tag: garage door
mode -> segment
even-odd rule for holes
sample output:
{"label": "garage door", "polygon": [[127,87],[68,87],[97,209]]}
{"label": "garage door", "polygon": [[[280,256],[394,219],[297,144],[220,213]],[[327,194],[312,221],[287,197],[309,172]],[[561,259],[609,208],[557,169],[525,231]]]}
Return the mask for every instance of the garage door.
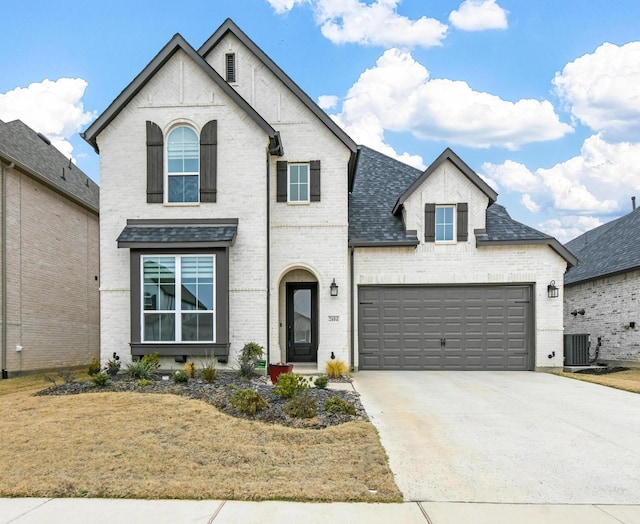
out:
{"label": "garage door", "polygon": [[489,370],[532,370],[531,345],[531,288],[527,286],[410,287],[400,286],[359,287],[359,369],[393,370],[406,369]]}

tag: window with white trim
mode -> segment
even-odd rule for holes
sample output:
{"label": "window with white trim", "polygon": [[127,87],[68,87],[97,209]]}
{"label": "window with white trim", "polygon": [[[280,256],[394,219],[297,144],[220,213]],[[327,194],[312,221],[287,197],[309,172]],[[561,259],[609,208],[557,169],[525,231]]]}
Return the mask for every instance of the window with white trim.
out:
{"label": "window with white trim", "polygon": [[167,201],[171,203],[195,203],[199,202],[200,147],[198,134],[191,128],[186,126],[180,126],[170,132],[167,142]]}
{"label": "window with white trim", "polygon": [[435,209],[435,242],[455,242],[455,218],[456,214],[455,205],[437,205]]}
{"label": "window with white trim", "polygon": [[306,203],[310,201],[309,196],[309,186],[310,182],[309,177],[309,164],[305,163],[301,163],[295,164],[293,163],[288,165],[288,201],[295,203]]}
{"label": "window with white trim", "polygon": [[215,255],[189,255],[167,256],[142,256],[142,342],[215,342]]}

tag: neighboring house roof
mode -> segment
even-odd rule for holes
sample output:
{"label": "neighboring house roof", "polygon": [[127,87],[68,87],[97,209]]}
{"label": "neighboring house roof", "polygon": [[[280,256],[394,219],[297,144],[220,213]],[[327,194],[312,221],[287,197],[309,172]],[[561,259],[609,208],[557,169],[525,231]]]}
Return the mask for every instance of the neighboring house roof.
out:
{"label": "neighboring house roof", "polygon": [[75,165],[56,148],[44,136],[37,133],[21,121],[17,120],[6,123],[0,120],[0,159],[9,164],[14,163],[16,168],[97,215],[99,211],[99,186]]}
{"label": "neighboring house roof", "polygon": [[206,57],[227,33],[231,33],[257,57],[296,97],[352,152],[349,168],[349,188],[351,189],[354,178],[357,149],[357,144],[348,136],[346,132],[331,119],[265,52],[262,51],[229,17],[198,50],[199,56]]}
{"label": "neighboring house roof", "polygon": [[572,268],[565,276],[565,285],[574,284],[640,268],[640,209],[636,209],[630,213],[587,232],[567,243],[565,247],[575,254],[579,261],[576,267]]}
{"label": "neighboring house roof", "polygon": [[[449,149],[445,150],[425,172],[421,171],[369,148],[361,146],[357,165],[355,185],[349,200],[349,242],[352,247],[385,246],[416,246],[419,242],[414,231],[405,231],[401,214],[396,212],[409,195],[446,159],[450,160],[493,202],[498,196],[490,187]],[[575,265],[577,261],[573,255],[554,238],[512,219],[503,206],[493,203],[486,209],[486,231],[475,231],[477,245],[520,245],[547,244],[566,260],[569,265]]]}
{"label": "neighboring house roof", "polygon": [[265,120],[188,44],[180,34],[176,34],[141,72],[120,94],[110,105],[89,127],[81,136],[99,152],[97,142],[97,136],[124,108],[178,50],[184,51],[249,117],[270,137],[270,150],[272,154],[283,155],[283,150],[279,133]]}
{"label": "neighboring house roof", "polygon": [[223,247],[231,246],[234,242],[237,233],[238,219],[231,219],[173,220],[169,222],[164,220],[144,219],[129,219],[126,226],[117,239],[118,248],[146,248],[171,246],[176,247]]}
{"label": "neighboring house roof", "polygon": [[406,200],[427,178],[431,176],[442,163],[446,160],[450,161],[483,193],[488,197],[490,205],[497,200],[497,193],[487,184],[457,155],[448,147],[406,190],[398,199],[393,209],[394,214],[398,213]]}

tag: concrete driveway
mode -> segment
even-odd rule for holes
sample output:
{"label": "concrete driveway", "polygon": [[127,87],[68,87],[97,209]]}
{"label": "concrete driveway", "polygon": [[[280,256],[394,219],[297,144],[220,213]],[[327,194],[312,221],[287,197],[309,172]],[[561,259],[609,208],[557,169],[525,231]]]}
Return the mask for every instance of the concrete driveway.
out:
{"label": "concrete driveway", "polygon": [[542,373],[524,372],[418,372],[361,371],[354,375],[354,385],[373,423],[377,427],[399,487],[407,501],[585,504],[640,504],[640,395]]}

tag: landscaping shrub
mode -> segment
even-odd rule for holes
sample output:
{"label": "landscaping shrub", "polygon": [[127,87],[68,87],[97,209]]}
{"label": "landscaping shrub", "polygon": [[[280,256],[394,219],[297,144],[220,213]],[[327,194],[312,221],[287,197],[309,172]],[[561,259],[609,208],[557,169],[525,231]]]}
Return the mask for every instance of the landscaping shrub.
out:
{"label": "landscaping shrub", "polygon": [[113,377],[117,375],[121,367],[121,362],[119,361],[119,357],[114,356],[114,358],[108,360],[106,364],[105,369],[108,375]]}
{"label": "landscaping shrub", "polygon": [[326,366],[326,371],[330,378],[339,378],[348,375],[348,368],[347,364],[343,361],[338,359],[327,361]]}
{"label": "landscaping shrub", "polygon": [[216,379],[217,375],[217,371],[215,367],[215,360],[211,360],[204,364],[201,371],[203,379],[208,383],[213,383]]}
{"label": "landscaping shrub", "polygon": [[238,391],[232,396],[231,403],[239,412],[252,416],[254,416],[259,412],[268,408],[269,406],[268,402],[257,392],[251,389],[243,389]]}
{"label": "landscaping shrub", "polygon": [[317,388],[321,389],[325,389],[327,386],[328,382],[328,378],[326,375],[322,375],[315,379],[314,384]]}
{"label": "landscaping shrub", "polygon": [[309,380],[304,376],[294,373],[284,373],[279,376],[277,384],[273,388],[273,393],[284,398],[295,398],[299,394],[307,391],[310,387]]}
{"label": "landscaping shrub", "polygon": [[89,376],[94,376],[100,373],[101,369],[101,367],[99,359],[95,358],[94,358],[90,364],[89,364],[87,372]]}
{"label": "landscaping shrub", "polygon": [[285,411],[290,417],[299,418],[311,418],[317,415],[317,407],[315,398],[306,395],[302,395],[294,398],[285,405]]}
{"label": "landscaping shrub", "polygon": [[243,348],[238,361],[239,366],[238,371],[241,377],[247,379],[251,378],[255,371],[259,359],[263,353],[263,347],[254,342],[248,342]]}
{"label": "landscaping shrub", "polygon": [[141,379],[138,383],[139,386],[144,388],[144,387],[148,386],[152,383],[150,380],[146,379]]}
{"label": "landscaping shrub", "polygon": [[188,382],[189,378],[189,376],[186,372],[181,370],[177,370],[172,376],[172,381],[176,384],[182,384]]}
{"label": "landscaping shrub", "polygon": [[160,366],[159,355],[156,353],[148,355],[144,355],[141,360],[134,361],[127,365],[127,373],[130,378],[139,379],[151,379]]}
{"label": "landscaping shrub", "polygon": [[339,397],[335,396],[326,400],[324,404],[324,408],[327,413],[335,414],[340,413],[350,415],[356,415],[356,411],[355,406],[351,403]]}
{"label": "landscaping shrub", "polygon": [[108,380],[108,376],[106,372],[100,372],[99,370],[99,372],[92,375],[92,382],[98,386],[105,386]]}
{"label": "landscaping shrub", "polygon": [[196,368],[195,364],[191,361],[187,361],[189,362],[186,362],[184,367],[184,371],[191,379],[195,378]]}

